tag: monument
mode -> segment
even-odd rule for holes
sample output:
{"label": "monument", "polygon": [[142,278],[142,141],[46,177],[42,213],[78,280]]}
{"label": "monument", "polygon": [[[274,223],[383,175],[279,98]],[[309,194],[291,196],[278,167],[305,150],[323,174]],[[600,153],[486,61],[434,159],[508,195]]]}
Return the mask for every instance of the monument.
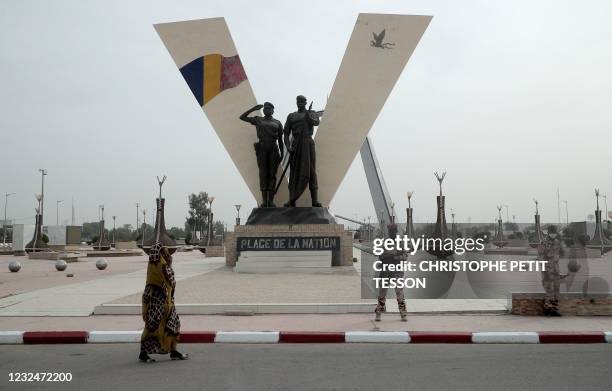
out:
{"label": "monument", "polygon": [[38,202],[38,207],[34,210],[36,210],[35,225],[34,233],[33,237],[31,241],[25,245],[25,251],[28,253],[46,251],[48,251],[48,246],[43,240],[42,226],[43,222],[42,207],[42,202],[43,198],[42,193],[35,196]]}
{"label": "monument", "polygon": [[542,241],[544,236],[542,231],[538,206],[538,201],[534,198],[535,208],[534,220],[535,222],[535,234],[534,239],[533,241],[529,243],[529,246],[533,248],[537,248],[538,246]]}
{"label": "monument", "polygon": [[[159,196],[156,200],[156,215],[154,231],[154,235],[145,239],[143,236],[142,248],[148,255],[151,248],[155,243],[160,242],[169,250],[170,254],[172,254],[176,251],[178,247],[175,240],[168,235],[165,225],[164,212],[164,208],[165,200],[162,196],[162,187],[166,179],[165,174],[161,179],[157,177],[159,188]],[[143,234],[144,236],[144,226],[143,228]]]}
{"label": "monument", "polygon": [[[446,175],[445,171],[441,175],[436,172],[434,174],[439,183],[439,194],[436,198],[437,204],[437,217],[434,231],[432,237],[437,239],[441,239],[442,243],[448,236],[448,229],[445,214],[445,196],[443,195],[442,186],[443,181]],[[427,251],[430,254],[435,256],[440,259],[445,259],[450,255],[454,254],[454,250],[444,250],[441,244],[440,247],[432,246],[434,248],[428,248]]]}
{"label": "monument", "polygon": [[496,233],[495,237],[494,237],[492,242],[495,246],[499,248],[503,248],[508,242],[504,239],[503,228],[503,223],[501,215],[501,211],[503,207],[504,206],[497,206],[498,211],[498,215]]}
{"label": "monument", "polygon": [[414,238],[413,214],[413,209],[411,206],[411,199],[413,195],[414,192],[411,191],[406,193],[408,201],[408,207],[406,208],[407,220],[406,224],[405,235],[409,238]]}
{"label": "monument", "polygon": [[611,250],[612,250],[612,241],[606,237],[603,231],[602,222],[602,217],[601,219],[602,212],[599,206],[599,198],[600,194],[599,189],[595,189],[596,200],[595,221],[595,230],[592,239],[588,243],[586,247],[594,249],[598,249],[601,251],[601,255]]}
{"label": "monument", "polygon": [[[276,266],[310,265],[316,268],[352,264],[352,234],[341,225],[337,223],[327,208],[407,62],[431,20],[430,16],[359,14],[326,106],[324,118],[307,103],[307,99],[301,95],[296,98],[297,110],[289,115],[283,129],[283,143],[287,151],[287,165],[279,164],[275,176],[273,170],[283,151],[278,138],[279,123],[272,118],[273,105],[259,107],[224,19],[220,18],[157,24],[156,29],[199,105],[206,115],[260,207],[254,208],[244,225],[238,225],[226,237],[226,264],[231,266],[249,263],[246,259],[258,258],[257,262],[280,258]],[[264,107],[264,119],[250,120],[252,114]],[[272,197],[270,187],[273,178],[278,180]],[[378,37],[374,45],[370,44],[373,31]],[[275,208],[273,198],[284,207]],[[326,265],[317,254],[327,257]],[[259,144],[254,155],[252,144]],[[258,132],[252,132],[251,124],[256,126]],[[315,136],[313,128],[320,124]],[[288,182],[284,177],[288,169]]]}
{"label": "monument", "polygon": [[99,228],[98,239],[93,245],[93,249],[96,251],[107,251],[111,249],[111,245],[106,236],[105,228],[104,211],[104,205],[100,205],[100,211],[101,215],[99,223]]}

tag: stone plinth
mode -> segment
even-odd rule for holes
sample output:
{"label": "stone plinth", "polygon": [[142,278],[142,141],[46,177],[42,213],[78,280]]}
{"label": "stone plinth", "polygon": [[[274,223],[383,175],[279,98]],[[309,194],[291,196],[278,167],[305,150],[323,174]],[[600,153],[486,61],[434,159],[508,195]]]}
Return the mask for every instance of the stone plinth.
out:
{"label": "stone plinth", "polygon": [[336,220],[329,212],[327,208],[321,207],[281,207],[267,208],[259,207],[253,209],[247,220],[246,225],[284,225],[307,224],[335,224]]}
{"label": "stone plinth", "polygon": [[134,250],[119,250],[97,251],[87,251],[87,257],[119,257],[140,256],[144,253],[139,249]]}
{"label": "stone plinth", "polygon": [[117,241],[115,244],[117,250],[134,250],[138,249],[138,247],[136,241]]}
{"label": "stone plinth", "polygon": [[234,270],[237,272],[256,273],[254,272],[271,273],[279,273],[296,271],[303,272],[316,272],[329,270],[332,265],[332,251],[242,251]]}
{"label": "stone plinth", "polygon": [[49,260],[56,261],[61,259],[68,263],[73,262],[77,262],[79,257],[78,253],[53,252],[52,252],[50,251],[40,251],[28,253],[28,259],[45,260]]}
{"label": "stone plinth", "polygon": [[[605,294],[591,294],[586,296],[580,293],[561,293],[559,296],[559,312],[563,315],[594,316],[599,315],[604,315],[608,316],[612,315],[612,296]],[[543,315],[544,293],[512,293],[511,300],[511,313],[515,315]]]}
{"label": "stone plinth", "polygon": [[[223,257],[225,254],[225,247],[222,245],[212,245],[208,246],[201,246],[200,251],[201,251],[206,254],[206,257]],[[203,249],[204,251],[201,250]]]}
{"label": "stone plinth", "polygon": [[[253,250],[253,244],[261,243],[260,251],[290,251],[298,257],[302,251],[320,251],[326,248],[320,248],[319,244],[328,245],[331,239],[339,239],[338,249],[331,251],[331,266],[349,266],[353,265],[352,252],[352,233],[346,230],[342,224],[299,224],[297,225],[243,225],[235,226],[234,232],[227,232],[225,249],[226,255],[226,266],[235,267],[239,255],[238,246],[238,239],[250,240],[249,250]],[[301,244],[301,238],[308,238],[313,239],[307,243],[315,245],[310,250]],[[275,248],[264,248],[269,245]],[[299,239],[296,247],[295,239]],[[273,239],[267,242],[267,238]],[[242,244],[244,249],[244,241]]]}

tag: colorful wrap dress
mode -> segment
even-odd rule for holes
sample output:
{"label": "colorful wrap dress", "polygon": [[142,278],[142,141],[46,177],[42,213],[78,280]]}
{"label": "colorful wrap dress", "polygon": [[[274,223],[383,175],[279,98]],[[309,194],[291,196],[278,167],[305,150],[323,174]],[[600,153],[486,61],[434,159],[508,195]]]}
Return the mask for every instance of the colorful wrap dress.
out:
{"label": "colorful wrap dress", "polygon": [[174,305],[174,292],[176,284],[173,270],[171,266],[171,258],[166,252],[162,253],[161,243],[156,243],[150,251],[146,283],[142,298],[142,314],[145,325],[141,338],[141,351],[150,354],[166,354],[175,350],[180,335],[180,321]]}

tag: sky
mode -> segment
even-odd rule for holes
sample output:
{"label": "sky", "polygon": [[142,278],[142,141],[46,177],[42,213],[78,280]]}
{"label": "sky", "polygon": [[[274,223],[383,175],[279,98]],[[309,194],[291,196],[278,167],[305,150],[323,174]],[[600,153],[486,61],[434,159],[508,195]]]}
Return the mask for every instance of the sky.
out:
{"label": "sky", "polygon": [[[519,222],[533,221],[534,198],[538,198],[543,222],[557,222],[557,187],[562,200],[567,200],[569,220],[583,221],[595,208],[594,187],[612,196],[612,111],[609,106],[612,99],[612,3],[608,1],[373,1],[345,0],[323,1],[53,1],[3,0],[0,4],[0,194],[17,193],[9,198],[8,217],[18,223],[34,223],[35,194],[40,192],[40,167],[49,170],[45,180],[45,223],[54,224],[59,199],[59,223],[70,222],[71,203],[74,199],[76,222],[98,221],[98,205],[105,204],[106,221],[117,215],[117,225],[135,224],[137,201],[153,216],[158,189],[156,175],[168,175],[164,190],[167,226],[184,226],[188,193],[205,191],[214,196],[213,213],[231,227],[236,215],[235,204],[241,204],[243,220],[256,203],[152,26],[156,23],[224,16],[258,101],[274,101],[277,119],[294,110],[294,97],[301,93],[321,104],[329,92],[359,12],[432,15],[433,19],[369,133],[391,196],[400,211],[407,207],[406,191],[414,191],[412,202],[416,222],[435,221],[437,184],[433,171],[448,171],[444,184],[447,212],[454,211],[457,221],[493,222],[497,215],[496,205],[508,205],[509,216]],[[332,212],[360,220],[375,215],[361,160],[358,154],[329,208]],[[561,202],[561,220],[565,221],[565,204]]]}

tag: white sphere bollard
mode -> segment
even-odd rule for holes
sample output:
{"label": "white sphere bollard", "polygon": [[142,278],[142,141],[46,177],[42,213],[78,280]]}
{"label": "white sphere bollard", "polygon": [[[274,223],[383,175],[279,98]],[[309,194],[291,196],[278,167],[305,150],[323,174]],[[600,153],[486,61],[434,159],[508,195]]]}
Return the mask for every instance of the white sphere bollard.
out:
{"label": "white sphere bollard", "polygon": [[13,261],[9,263],[8,267],[11,272],[17,272],[21,269],[21,265],[20,262],[16,261]]}
{"label": "white sphere bollard", "polygon": [[96,261],[96,266],[98,270],[104,270],[108,266],[108,262],[103,258],[101,258]]}
{"label": "white sphere bollard", "polygon": [[56,270],[61,271],[62,271],[66,270],[67,266],[68,266],[65,260],[61,260],[60,258],[55,264],[55,266]]}

